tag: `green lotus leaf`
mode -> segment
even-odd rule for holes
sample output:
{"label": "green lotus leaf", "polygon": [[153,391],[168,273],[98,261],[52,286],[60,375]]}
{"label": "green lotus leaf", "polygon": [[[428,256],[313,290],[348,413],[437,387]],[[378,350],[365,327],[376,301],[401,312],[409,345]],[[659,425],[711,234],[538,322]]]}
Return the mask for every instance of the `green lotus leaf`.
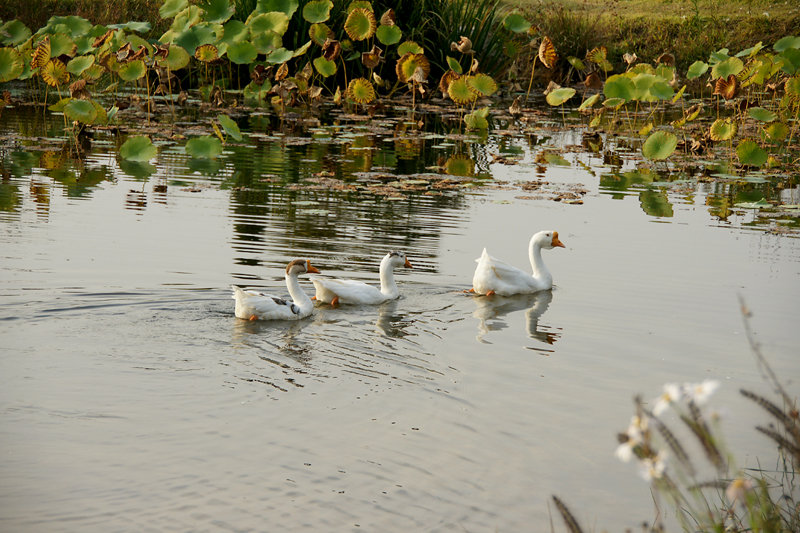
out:
{"label": "green lotus leaf", "polygon": [[0,51],[0,83],[10,81],[16,79],[23,73],[24,67],[24,63],[18,52],[12,48],[2,48]]}
{"label": "green lotus leaf", "polygon": [[72,39],[67,35],[63,33],[58,33],[50,36],[51,53],[51,57],[57,57],[64,55],[72,56],[75,52],[77,47]]}
{"label": "green lotus leaf", "polygon": [[307,41],[304,45],[297,49],[292,52],[292,57],[298,57],[304,55],[308,50],[313,42],[314,41]]}
{"label": "green lotus leaf", "polygon": [[175,44],[185,49],[190,55],[194,55],[197,47],[207,44],[214,44],[218,41],[215,27],[207,24],[196,24],[177,35],[174,40]]}
{"label": "green lotus leaf", "polygon": [[171,70],[178,70],[187,66],[190,61],[190,55],[183,47],[173,44],[169,48],[167,57],[159,62],[162,66],[166,65]]}
{"label": "green lotus leaf", "polygon": [[740,142],[736,150],[740,164],[755,167],[761,167],[767,162],[768,156],[767,152],[760,147],[759,147],[757,143],[751,140],[745,140]]}
{"label": "green lotus leaf", "polygon": [[290,60],[293,56],[292,52],[284,48],[278,48],[269,54],[266,59],[266,63],[277,64],[281,64],[286,62]]}
{"label": "green lotus leaf", "polygon": [[776,52],[783,52],[783,51],[791,48],[796,49],[800,48],[800,37],[790,36],[786,36],[775,42],[772,49]]}
{"label": "green lotus leaf", "polygon": [[150,31],[152,27],[149,22],[139,22],[131,21],[123,24],[112,24],[108,25],[108,28],[113,29],[127,29],[127,30],[139,33],[146,33]]}
{"label": "green lotus leaf", "polygon": [[166,0],[159,10],[159,13],[162,19],[172,18],[185,9],[189,6],[188,0]]}
{"label": "green lotus leaf", "polygon": [[774,121],[778,118],[776,114],[766,109],[759,107],[752,107],[748,109],[748,115],[752,118],[759,121],[768,123]]}
{"label": "green lotus leaf", "polygon": [[73,98],[63,98],[56,103],[48,107],[48,111],[49,110],[54,113],[62,113],[65,107]]}
{"label": "green lotus leaf", "polygon": [[460,75],[463,74],[463,69],[460,64],[456,59],[449,56],[447,56],[447,62],[450,69]]}
{"label": "green lotus leaf", "polygon": [[672,98],[674,94],[674,89],[666,83],[661,81],[655,81],[650,88],[650,94],[657,98],[661,100],[666,100]]}
{"label": "green lotus leaf", "polygon": [[364,9],[370,12],[374,12],[371,2],[367,0],[354,0],[349,3],[347,9],[348,16],[353,10],[360,9]]}
{"label": "green lotus leaf", "polygon": [[345,31],[351,40],[356,41],[360,41],[371,38],[375,33],[377,26],[374,14],[366,9],[360,8],[358,9],[353,9],[348,16],[344,26]]}
{"label": "green lotus leaf", "polygon": [[764,126],[762,138],[766,141],[777,142],[781,142],[786,139],[790,131],[788,125],[782,122],[773,122]]}
{"label": "green lotus leaf", "polygon": [[639,63],[630,68],[628,72],[632,75],[643,74],[648,74],[655,75],[656,70],[652,65],[645,63]]}
{"label": "green lotus leaf", "polygon": [[119,69],[118,74],[121,79],[127,82],[138,80],[145,76],[146,72],[146,68],[144,62],[141,60],[135,60],[121,66]]}
{"label": "green lotus leaf", "polygon": [[124,160],[145,162],[157,157],[157,149],[148,137],[144,136],[134,136],[127,139],[120,149],[120,155]]}
{"label": "green lotus leaf", "polygon": [[[791,75],[795,74],[800,67],[800,50],[792,48],[788,48],[780,53],[775,60],[782,60],[783,62],[781,69]],[[770,70],[769,77],[773,74]]]}
{"label": "green lotus leaf", "polygon": [[749,58],[753,57],[764,48],[763,44],[764,43],[760,42],[755,45],[736,54],[735,57],[743,57],[747,56]]}
{"label": "green lotus leaf", "polygon": [[244,41],[228,46],[227,55],[231,62],[237,64],[248,64],[254,62],[258,55],[258,50],[248,41]]}
{"label": "green lotus leaf", "polygon": [[95,50],[95,48],[93,45],[95,38],[91,37],[81,37],[74,40],[76,47],[75,53],[78,55],[86,55]]}
{"label": "green lotus leaf", "polygon": [[97,102],[93,100],[89,100],[96,112],[96,117],[93,122],[93,124],[98,125],[106,125],[108,122],[108,115],[105,109]]}
{"label": "green lotus leaf", "polygon": [[226,133],[238,141],[241,141],[243,137],[239,127],[236,122],[226,115],[221,114],[217,117],[219,121]]}
{"label": "green lotus leaf", "polygon": [[89,67],[83,71],[81,77],[88,80],[96,80],[100,78],[104,73],[105,75],[105,70],[99,65],[95,64]]}
{"label": "green lotus leaf", "polygon": [[718,119],[710,126],[710,136],[713,141],[720,141],[731,140],[736,134],[738,130],[738,127],[736,122],[729,119]]}
{"label": "green lotus leaf", "polygon": [[31,37],[32,33],[30,29],[25,24],[18,20],[12,20],[5,23],[0,26],[0,44],[7,46],[18,46],[26,41]]}
{"label": "green lotus leaf", "polygon": [[483,96],[489,96],[493,94],[497,91],[497,83],[491,77],[486,74],[481,73],[473,76],[469,76],[466,80],[469,85],[476,90]]}
{"label": "green lotus leaf", "polygon": [[352,100],[360,104],[365,104],[371,102],[375,97],[375,93],[373,85],[366,78],[358,78],[351,81],[347,89],[347,96]]}
{"label": "green lotus leaf", "polygon": [[722,62],[726,60],[730,57],[729,49],[723,48],[717,51],[709,53],[709,62],[712,64],[716,64]]}
{"label": "green lotus leaf", "polygon": [[336,73],[337,67],[335,61],[330,61],[325,58],[321,56],[313,60],[313,65],[319,74],[326,78]]}
{"label": "green lotus leaf", "polygon": [[593,95],[589,98],[582,102],[580,106],[578,107],[578,111],[583,111],[592,107],[598,101],[600,97],[599,93]]}
{"label": "green lotus leaf", "polygon": [[687,87],[687,85],[683,85],[680,90],[676,93],[675,94],[672,99],[672,103],[676,103],[683,95]]}
{"label": "green lotus leaf", "polygon": [[235,12],[235,7],[230,4],[229,0],[203,0],[196,5],[205,11],[205,15],[204,20],[209,23],[222,24],[229,20]]}
{"label": "green lotus leaf", "polygon": [[397,44],[402,37],[402,32],[398,26],[394,25],[392,26],[380,26],[376,31],[376,36],[381,43],[385,45],[390,45]]}
{"label": "green lotus leaf", "polygon": [[785,82],[784,89],[787,97],[796,105],[800,102],[800,76],[796,76],[789,79]]}
{"label": "green lotus leaf", "polygon": [[489,125],[488,120],[484,117],[477,114],[474,112],[468,114],[464,116],[464,121],[468,129],[475,130],[480,130],[487,129]]}
{"label": "green lotus leaf", "polygon": [[615,75],[608,78],[603,88],[603,92],[607,99],[621,98],[626,103],[630,101],[635,97],[637,88],[633,81],[628,77],[621,75]]}
{"label": "green lotus leaf", "polygon": [[406,53],[419,54],[423,54],[424,52],[423,48],[414,41],[406,41],[398,46],[397,52],[399,57],[403,57]]}
{"label": "green lotus leaf", "polygon": [[658,98],[651,93],[650,90],[653,85],[658,79],[654,74],[640,74],[635,76],[632,80],[636,88],[636,92],[634,98],[635,100],[649,102],[656,101]]}
{"label": "green lotus leaf", "polygon": [[289,23],[289,19],[284,13],[278,12],[272,12],[258,15],[248,20],[248,26],[253,37],[261,33],[268,32],[272,32],[282,36],[288,28]]}
{"label": "green lotus leaf", "polygon": [[39,30],[36,34],[47,34],[64,33],[71,37],[76,38],[84,35],[92,29],[92,25],[87,19],[77,16],[71,15],[69,16],[54,16],[49,19],[47,25]]}
{"label": "green lotus leaf", "polygon": [[727,78],[731,75],[738,75],[744,68],[744,64],[741,59],[735,57],[731,57],[717,64],[712,69],[712,79]]}
{"label": "green lotus leaf", "polygon": [[256,10],[257,13],[281,12],[291,19],[291,18],[297,10],[299,6],[298,0],[258,0]]}
{"label": "green lotus leaf", "polygon": [[458,105],[463,105],[475,101],[477,98],[479,93],[467,83],[463,76],[453,81],[449,84],[447,92],[449,97]]}
{"label": "green lotus leaf", "polygon": [[707,63],[700,61],[695,61],[689,68],[686,75],[687,79],[694,79],[704,74],[708,71],[709,67]]}
{"label": "green lotus leaf", "polygon": [[73,98],[64,108],[63,112],[69,119],[86,124],[92,124],[97,117],[97,111],[90,101]]}
{"label": "green lotus leaf", "polygon": [[79,76],[88,68],[92,66],[95,62],[95,55],[87,55],[85,56],[79,56],[71,59],[67,65],[67,71],[77,76]]}
{"label": "green lotus leaf", "polygon": [[266,100],[268,93],[272,87],[269,81],[267,80],[260,86],[253,82],[247,85],[243,90],[243,97],[247,100],[253,100],[262,101]]}
{"label": "green lotus leaf", "polygon": [[573,68],[580,71],[585,70],[586,67],[583,61],[576,57],[572,56],[568,57],[567,56],[567,61],[571,64]]}
{"label": "green lotus leaf", "polygon": [[662,78],[664,82],[668,82],[672,80],[675,76],[675,67],[664,65],[660,65],[655,68],[653,74]]}
{"label": "green lotus leaf", "polygon": [[614,108],[618,108],[626,103],[626,100],[623,98],[615,97],[613,98],[608,98],[603,102],[603,106],[609,108],[613,107]]}
{"label": "green lotus leaf", "polygon": [[327,39],[334,39],[335,35],[333,31],[324,23],[316,23],[312,24],[309,30],[309,36],[314,42],[320,46],[323,46]]}
{"label": "green lotus leaf", "polygon": [[656,160],[662,160],[667,158],[676,150],[678,139],[676,135],[663,131],[657,131],[651,134],[645,142],[642,148],[642,153],[645,158]]}
{"label": "green lotus leaf", "polygon": [[517,13],[511,13],[502,21],[505,28],[515,33],[524,33],[528,31],[531,27],[531,23],[524,18],[521,14]]}
{"label": "green lotus leaf", "polygon": [[[176,16],[170,26],[170,30],[161,38],[161,42],[173,42],[176,37],[193,26],[202,22],[202,17],[204,13],[200,8],[194,5],[190,5]],[[171,36],[170,40],[166,40],[165,36],[169,34]]]}
{"label": "green lotus leaf", "polygon": [[280,35],[270,31],[260,34],[251,40],[252,43],[257,49],[259,53],[266,55],[282,47],[282,39]]}
{"label": "green lotus leaf", "polygon": [[574,88],[559,88],[548,93],[546,100],[549,105],[554,106],[559,106],[566,102],[574,96],[576,92]]}
{"label": "green lotus leaf", "polygon": [[249,29],[244,22],[237,20],[231,20],[224,24],[223,29],[224,33],[220,43],[225,43],[230,46],[247,40],[250,38],[250,34]]}
{"label": "green lotus leaf", "polygon": [[333,3],[329,0],[312,0],[304,6],[302,15],[305,20],[313,24],[322,23],[328,21],[330,17],[330,12],[333,7]]}
{"label": "green lotus leaf", "polygon": [[217,157],[222,153],[223,149],[222,143],[218,138],[209,135],[190,139],[185,146],[186,153],[195,158],[202,159],[209,159]]}

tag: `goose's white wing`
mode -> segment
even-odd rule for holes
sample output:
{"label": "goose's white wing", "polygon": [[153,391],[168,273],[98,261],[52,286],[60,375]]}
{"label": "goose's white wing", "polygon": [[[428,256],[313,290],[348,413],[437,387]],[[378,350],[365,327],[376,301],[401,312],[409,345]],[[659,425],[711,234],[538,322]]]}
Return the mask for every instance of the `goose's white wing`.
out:
{"label": "goose's white wing", "polygon": [[477,294],[486,294],[491,291],[501,295],[509,295],[534,292],[539,289],[532,275],[491,256],[484,250],[481,257],[476,260],[478,264],[473,279],[473,288]]}
{"label": "goose's white wing", "polygon": [[295,320],[302,317],[300,307],[293,303],[273,295],[250,290],[248,291],[243,290],[236,286],[232,286],[233,294],[232,298],[236,300],[235,311],[235,316],[239,318],[248,319],[255,317],[262,320],[278,320],[282,319]]}
{"label": "goose's white wing", "polygon": [[316,300],[327,303],[331,303],[335,298],[339,298],[339,303],[346,304],[377,304],[385,301],[389,298],[375,287],[359,281],[328,278],[321,278],[312,276],[311,279],[316,289]]}

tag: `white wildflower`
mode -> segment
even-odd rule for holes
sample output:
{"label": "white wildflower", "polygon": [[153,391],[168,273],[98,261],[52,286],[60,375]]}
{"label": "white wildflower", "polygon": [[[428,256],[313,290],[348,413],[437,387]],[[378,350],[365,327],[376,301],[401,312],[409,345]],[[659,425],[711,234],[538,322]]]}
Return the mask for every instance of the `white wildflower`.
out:
{"label": "white wildflower", "polygon": [[656,401],[653,411],[654,415],[659,416],[673,403],[678,401],[684,396],[680,386],[675,383],[669,383],[664,385],[664,392]]}
{"label": "white wildflower", "polygon": [[707,402],[711,395],[718,389],[720,385],[719,381],[710,379],[706,379],[701,383],[697,383],[693,384],[689,383],[684,384],[684,390],[688,398],[694,401],[697,405],[701,405]]}
{"label": "white wildflower", "polygon": [[735,505],[737,501],[744,506],[746,501],[746,493],[753,489],[752,484],[749,480],[746,480],[739,478],[731,482],[725,491],[725,495],[732,505]]}
{"label": "white wildflower", "polygon": [[666,469],[666,454],[662,449],[655,457],[643,459],[641,463],[641,476],[647,481],[661,479]]}
{"label": "white wildflower", "polygon": [[623,462],[628,462],[633,455],[633,449],[638,445],[642,443],[644,434],[647,430],[648,426],[648,422],[647,418],[641,418],[637,416],[633,416],[630,424],[625,433],[623,433],[619,439],[624,440],[617,448],[614,455]]}

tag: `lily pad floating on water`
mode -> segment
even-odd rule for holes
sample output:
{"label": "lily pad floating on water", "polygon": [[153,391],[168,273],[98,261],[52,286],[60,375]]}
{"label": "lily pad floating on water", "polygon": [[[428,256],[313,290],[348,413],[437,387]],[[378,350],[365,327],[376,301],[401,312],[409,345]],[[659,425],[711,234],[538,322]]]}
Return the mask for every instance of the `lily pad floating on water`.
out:
{"label": "lily pad floating on water", "polygon": [[650,135],[642,147],[642,153],[646,158],[656,160],[662,160],[667,158],[673,153],[677,146],[678,139],[676,135],[663,131],[657,131]]}
{"label": "lily pad floating on water", "polygon": [[743,202],[734,204],[734,207],[737,207],[747,209],[754,209],[771,208],[772,204],[767,201],[763,199],[761,199],[756,202]]}
{"label": "lily pad floating on water", "polygon": [[150,138],[143,136],[135,136],[127,139],[120,149],[120,155],[124,160],[133,161],[145,162],[157,156],[157,151],[156,147],[152,145]]}
{"label": "lily pad floating on water", "polygon": [[209,135],[190,139],[186,144],[186,153],[195,158],[202,159],[210,159],[218,156],[222,153],[223,149],[221,141],[215,137]]}

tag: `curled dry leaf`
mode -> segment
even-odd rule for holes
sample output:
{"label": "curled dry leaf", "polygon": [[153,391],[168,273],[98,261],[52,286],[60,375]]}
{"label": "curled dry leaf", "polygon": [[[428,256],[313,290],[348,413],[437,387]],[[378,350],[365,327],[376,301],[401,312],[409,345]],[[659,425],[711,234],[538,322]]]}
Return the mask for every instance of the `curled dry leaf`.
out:
{"label": "curled dry leaf", "polygon": [[460,52],[465,54],[470,53],[474,53],[472,50],[472,43],[470,39],[462,35],[458,43],[451,43],[451,50]]}
{"label": "curled dry leaf", "polygon": [[84,78],[76,81],[69,86],[70,96],[74,98],[86,100],[91,100],[91,94],[86,88],[87,82]]}
{"label": "curled dry leaf", "polygon": [[95,48],[97,48],[105,44],[110,41],[114,34],[115,30],[110,29],[100,36],[95,39],[92,46]]}
{"label": "curled dry leaf", "polygon": [[626,52],[623,56],[623,60],[627,63],[626,64],[630,66],[638,60],[638,56],[634,53],[633,54],[627,53]]}
{"label": "curled dry leaf", "polygon": [[164,59],[168,57],[169,51],[169,47],[170,43],[166,43],[162,45],[156,44],[154,54],[154,59],[158,60],[159,58]]}
{"label": "curled dry leaf", "polygon": [[440,81],[439,85],[439,89],[443,94],[446,99],[449,96],[448,91],[450,84],[453,81],[461,77],[460,75],[454,71],[450,70],[443,75]]}
{"label": "curled dry leaf", "polygon": [[370,69],[375,69],[384,59],[380,56],[382,56],[383,50],[373,44],[372,50],[366,53],[362,53],[362,62],[364,66]]}
{"label": "curled dry leaf", "polygon": [[542,93],[546,96],[555,90],[559,89],[562,87],[559,85],[551,80],[546,88]]}
{"label": "curled dry leaf", "polygon": [[538,58],[548,70],[554,66],[557,56],[553,43],[549,37],[545,36],[540,44],[539,49]]}
{"label": "curled dry leaf", "polygon": [[520,98],[521,97],[517,96],[514,101],[508,109],[512,116],[517,116],[522,114],[522,107],[520,103]]}
{"label": "curled dry leaf", "polygon": [[262,85],[267,78],[271,67],[266,67],[261,64],[257,64],[254,68],[250,75],[252,81],[258,85]]}
{"label": "curled dry leaf", "polygon": [[322,47],[323,57],[329,61],[335,61],[339,56],[341,52],[341,46],[340,41],[328,38],[325,42]]}
{"label": "curled dry leaf", "polygon": [[583,82],[582,82],[586,89],[594,89],[598,90],[603,88],[603,83],[600,77],[596,71],[589,74]]}
{"label": "curled dry leaf", "polygon": [[396,15],[394,10],[390,8],[381,16],[380,20],[380,24],[386,26],[394,26],[396,23]]}
{"label": "curled dry leaf", "polygon": [[276,81],[280,81],[284,79],[288,74],[288,67],[286,63],[283,63],[278,69],[276,73],[275,78]]}
{"label": "curled dry leaf", "polygon": [[132,46],[130,42],[128,42],[117,50],[116,55],[118,62],[123,63],[129,61],[132,53]]}
{"label": "curled dry leaf", "polygon": [[674,67],[675,65],[675,58],[673,54],[669,53],[663,53],[656,59],[656,63],[663,64],[667,66]]}
{"label": "curled dry leaf", "polygon": [[470,68],[470,74],[476,74],[478,70],[479,64],[478,60],[473,58]]}
{"label": "curled dry leaf", "polygon": [[409,81],[419,84],[426,83],[427,81],[427,76],[422,66],[417,66],[415,70],[413,75],[409,79]]}
{"label": "curled dry leaf", "polygon": [[713,94],[722,96],[724,99],[729,100],[733,99],[737,95],[739,83],[736,75],[732,74],[725,78],[720,78],[717,80]]}
{"label": "curled dry leaf", "polygon": [[588,52],[586,56],[586,60],[599,64],[607,59],[607,49],[605,46],[601,46],[595,48]]}

